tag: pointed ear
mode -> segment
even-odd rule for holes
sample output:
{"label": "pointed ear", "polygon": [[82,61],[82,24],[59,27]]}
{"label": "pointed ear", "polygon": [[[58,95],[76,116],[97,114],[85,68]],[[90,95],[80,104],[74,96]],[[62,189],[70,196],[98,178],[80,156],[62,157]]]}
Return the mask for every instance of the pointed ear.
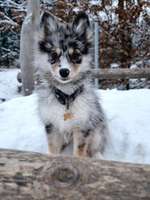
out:
{"label": "pointed ear", "polygon": [[44,27],[45,32],[48,33],[52,33],[57,31],[58,25],[57,19],[51,14],[47,12],[44,12],[41,17],[41,18],[40,26],[43,27]]}
{"label": "pointed ear", "polygon": [[78,39],[84,42],[86,41],[89,45],[92,45],[93,40],[92,31],[90,24],[89,18],[87,14],[83,12],[81,12],[74,18],[73,25],[73,30],[76,35],[77,35]]}
{"label": "pointed ear", "polygon": [[87,14],[83,12],[79,12],[75,18],[74,17],[73,25],[73,29],[75,32],[76,33],[80,35],[84,34],[86,31],[90,29],[90,24],[89,19]]}

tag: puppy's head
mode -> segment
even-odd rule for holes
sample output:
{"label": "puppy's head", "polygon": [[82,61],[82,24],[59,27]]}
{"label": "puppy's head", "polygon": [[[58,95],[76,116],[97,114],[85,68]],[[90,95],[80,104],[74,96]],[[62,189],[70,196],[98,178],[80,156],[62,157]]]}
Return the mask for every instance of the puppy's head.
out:
{"label": "puppy's head", "polygon": [[59,22],[55,17],[48,13],[44,13],[41,19],[40,37],[38,43],[38,56],[36,56],[36,62],[40,68],[47,72],[51,72],[52,76],[60,82],[65,83],[69,82],[78,77],[82,73],[86,73],[87,70],[89,70],[92,57],[91,53],[92,41],[92,34],[89,20],[88,16],[84,13],[79,13],[74,19],[72,23],[66,24]]}

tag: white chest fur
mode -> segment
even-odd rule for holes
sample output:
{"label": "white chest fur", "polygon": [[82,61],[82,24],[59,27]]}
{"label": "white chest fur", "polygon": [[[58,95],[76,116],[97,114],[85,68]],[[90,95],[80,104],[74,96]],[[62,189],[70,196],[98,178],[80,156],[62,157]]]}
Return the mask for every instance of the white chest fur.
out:
{"label": "white chest fur", "polygon": [[[75,100],[70,106],[69,110],[66,110],[66,106],[62,105],[55,97],[51,97],[51,96],[40,101],[40,107],[39,105],[40,110],[40,114],[42,119],[45,124],[51,123],[58,129],[60,133],[66,131],[64,132],[68,131],[73,128],[81,125],[87,123],[88,118],[90,110],[90,106],[88,100],[84,95],[79,95]],[[67,111],[72,117],[66,120],[65,121],[64,116],[66,113]]]}

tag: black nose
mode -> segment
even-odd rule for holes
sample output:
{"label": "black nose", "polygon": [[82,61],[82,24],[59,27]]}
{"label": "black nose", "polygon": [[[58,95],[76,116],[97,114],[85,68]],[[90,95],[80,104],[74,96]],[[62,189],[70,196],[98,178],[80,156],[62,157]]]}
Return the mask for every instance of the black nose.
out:
{"label": "black nose", "polygon": [[62,69],[61,68],[59,72],[61,76],[61,77],[65,78],[68,77],[70,72],[69,69],[65,68]]}

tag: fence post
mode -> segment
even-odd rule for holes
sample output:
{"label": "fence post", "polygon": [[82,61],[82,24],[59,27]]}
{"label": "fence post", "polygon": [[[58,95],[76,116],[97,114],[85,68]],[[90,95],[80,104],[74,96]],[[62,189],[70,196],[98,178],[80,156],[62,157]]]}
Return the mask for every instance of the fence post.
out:
{"label": "fence post", "polygon": [[[95,21],[94,24],[94,58],[95,68],[98,69],[100,68],[99,55],[99,26],[98,21]],[[95,84],[96,88],[99,88],[99,84],[98,79],[95,79]]]}

